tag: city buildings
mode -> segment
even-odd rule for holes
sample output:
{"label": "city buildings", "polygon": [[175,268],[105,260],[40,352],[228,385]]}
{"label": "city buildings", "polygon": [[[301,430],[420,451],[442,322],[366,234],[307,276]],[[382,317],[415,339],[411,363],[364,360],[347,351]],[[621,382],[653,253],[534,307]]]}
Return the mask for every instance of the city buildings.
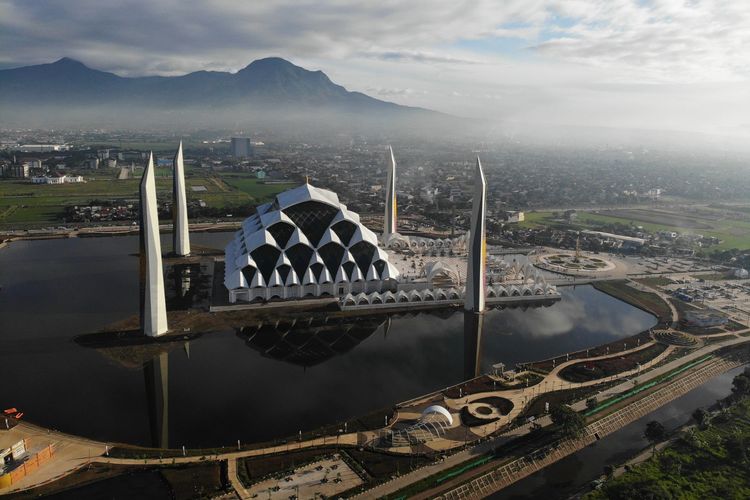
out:
{"label": "city buildings", "polygon": [[231,140],[231,153],[233,157],[238,158],[246,158],[252,156],[252,146],[249,138],[244,138],[232,137]]}

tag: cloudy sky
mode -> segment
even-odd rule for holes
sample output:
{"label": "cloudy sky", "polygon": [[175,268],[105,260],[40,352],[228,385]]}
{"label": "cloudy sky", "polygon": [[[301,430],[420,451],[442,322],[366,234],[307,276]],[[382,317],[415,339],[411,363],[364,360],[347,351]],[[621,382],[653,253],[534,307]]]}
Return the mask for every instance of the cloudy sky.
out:
{"label": "cloudy sky", "polygon": [[0,66],[5,67],[47,62],[66,56],[121,75],[174,75],[202,69],[236,71],[258,57],[281,56],[309,69],[320,69],[345,87],[402,104],[422,106],[462,116],[492,118],[505,123],[600,126],[695,131],[712,134],[750,137],[750,2],[745,0],[419,0],[335,1],[125,0],[114,2],[95,0],[0,0]]}

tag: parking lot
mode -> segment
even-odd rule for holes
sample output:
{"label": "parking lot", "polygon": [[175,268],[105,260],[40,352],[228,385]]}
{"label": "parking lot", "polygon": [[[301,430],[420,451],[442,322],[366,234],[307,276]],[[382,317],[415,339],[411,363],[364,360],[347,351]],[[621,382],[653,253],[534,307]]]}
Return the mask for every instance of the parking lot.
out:
{"label": "parking lot", "polygon": [[625,257],[623,260],[628,264],[628,274],[686,273],[698,271],[705,271],[712,270],[712,266],[706,264],[689,258],[655,257]]}
{"label": "parking lot", "polygon": [[701,281],[700,277],[685,276],[681,277],[671,276],[679,282],[660,287],[665,291],[686,302],[699,306],[705,306],[720,311],[736,322],[750,327],[750,281],[744,280]]}

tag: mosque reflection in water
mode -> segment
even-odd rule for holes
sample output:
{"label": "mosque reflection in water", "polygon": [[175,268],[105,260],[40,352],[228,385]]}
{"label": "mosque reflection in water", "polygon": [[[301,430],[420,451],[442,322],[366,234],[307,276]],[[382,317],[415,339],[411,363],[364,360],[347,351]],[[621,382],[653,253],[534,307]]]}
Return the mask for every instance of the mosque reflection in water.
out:
{"label": "mosque reflection in water", "polygon": [[[260,322],[237,329],[236,334],[249,347],[264,357],[302,367],[306,369],[325,362],[336,356],[344,355],[380,330],[384,338],[388,336],[393,316],[405,315],[375,315],[351,317],[343,317],[331,315],[310,315],[303,317],[290,318],[274,321]],[[175,343],[163,344],[163,350],[144,363],[143,370],[147,395],[152,446],[163,448],[169,447],[168,431],[169,413],[169,368],[168,351],[175,348]],[[465,380],[479,376],[484,315],[470,312],[464,312],[464,330],[463,335],[464,357],[463,372]],[[427,312],[406,314],[412,316],[428,314],[444,318],[457,314],[453,308]],[[190,342],[180,343],[189,357]]]}

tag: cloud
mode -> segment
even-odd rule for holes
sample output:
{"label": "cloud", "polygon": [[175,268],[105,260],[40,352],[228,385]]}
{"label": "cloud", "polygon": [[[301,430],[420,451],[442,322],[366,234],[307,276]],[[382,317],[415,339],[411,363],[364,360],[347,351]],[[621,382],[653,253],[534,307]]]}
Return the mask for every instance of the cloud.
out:
{"label": "cloud", "polygon": [[750,2],[731,0],[523,0],[403,1],[287,0],[240,2],[233,0],[125,0],[117,2],[94,0],[0,0],[0,67],[49,62],[68,55],[93,67],[123,75],[176,75],[198,70],[236,71],[259,57],[281,56],[309,69],[325,71],[334,81],[354,90],[366,90],[403,104],[426,107],[463,116],[487,117],[503,121],[608,126],[675,127],[706,132],[727,131],[746,136],[750,102],[750,50]]}
{"label": "cloud", "polygon": [[706,82],[747,80],[750,76],[750,17],[750,3],[718,0],[688,1],[657,0],[652,2],[637,2],[630,0],[610,0],[605,4],[577,1],[560,1],[553,9],[561,15],[576,20],[566,27],[558,27],[555,36],[534,46],[533,50],[546,57],[605,68],[614,72],[613,80],[637,82]]}
{"label": "cloud", "polygon": [[381,52],[365,52],[358,55],[368,58],[375,58],[387,61],[427,63],[471,64],[480,64],[477,60],[421,52],[399,51],[385,51]]}
{"label": "cloud", "polygon": [[365,89],[367,93],[388,97],[399,96],[427,95],[427,91],[408,88],[387,88],[373,87],[369,87]]}

